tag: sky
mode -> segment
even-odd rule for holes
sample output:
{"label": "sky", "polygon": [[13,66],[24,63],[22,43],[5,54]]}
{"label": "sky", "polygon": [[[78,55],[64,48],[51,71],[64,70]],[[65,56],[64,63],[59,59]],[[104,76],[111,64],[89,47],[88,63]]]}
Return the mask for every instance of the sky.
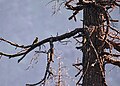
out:
{"label": "sky", "polygon": [[[82,20],[82,13],[77,15],[78,21],[76,22],[72,21],[74,20],[69,21],[68,19],[71,15],[72,13],[71,11],[67,11],[64,7],[60,8],[62,9],[54,15],[52,15],[53,13],[53,7],[54,3],[48,4],[47,3],[51,0],[0,0],[0,37],[2,37],[13,42],[17,43],[22,45],[22,44],[26,45],[31,44],[36,36],[41,40],[48,37],[55,36],[58,34],[62,34],[70,31],[77,27],[79,27],[82,25],[80,21],[81,18]],[[31,58],[35,57],[34,52],[33,50],[30,54],[28,54],[18,65],[17,61],[20,57],[15,58],[13,59],[9,59],[6,57],[2,57],[0,60],[0,86],[25,86],[26,83],[35,83],[42,79],[42,78],[44,74],[46,62],[46,55],[40,55],[37,60],[38,60],[38,64],[33,63],[27,71],[26,69],[30,64],[30,62]],[[72,43],[68,43],[68,45],[63,45],[59,42],[55,43],[56,55],[55,61],[56,61],[53,65],[53,67],[56,67],[57,62],[58,62],[57,57],[61,57],[63,61],[65,66],[67,66],[68,73],[73,77],[77,72],[72,66],[72,65],[76,60],[78,57],[82,57],[82,53],[81,52],[76,50],[75,47],[75,41],[72,41]],[[106,75],[106,79],[109,85],[110,86],[119,86],[120,82],[119,83],[120,77],[119,71],[120,73],[120,71],[118,67],[114,67],[110,65],[110,67],[108,64],[107,69],[108,73]],[[12,53],[16,52],[15,47],[13,47],[3,42],[0,42],[0,51],[2,51],[8,53]],[[113,17],[120,20],[119,8],[113,14],[112,13]],[[73,83],[74,81],[72,82],[70,80],[67,82],[71,82],[69,85],[71,86],[75,85]],[[113,68],[112,71],[108,71],[112,68]],[[120,24],[118,24],[118,27],[120,27]]]}

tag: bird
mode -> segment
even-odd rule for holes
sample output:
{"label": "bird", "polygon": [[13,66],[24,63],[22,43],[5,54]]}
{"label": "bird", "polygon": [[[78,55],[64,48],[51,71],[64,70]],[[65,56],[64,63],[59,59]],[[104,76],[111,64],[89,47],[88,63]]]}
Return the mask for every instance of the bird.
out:
{"label": "bird", "polygon": [[38,37],[36,37],[32,44],[34,44],[38,43]]}

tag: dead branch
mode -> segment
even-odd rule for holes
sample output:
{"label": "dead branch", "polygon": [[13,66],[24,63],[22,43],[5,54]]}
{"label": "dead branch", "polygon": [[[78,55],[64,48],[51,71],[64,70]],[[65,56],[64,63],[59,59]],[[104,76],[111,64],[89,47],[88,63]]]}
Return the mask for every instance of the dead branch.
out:
{"label": "dead branch", "polygon": [[79,67],[81,64],[82,66],[82,63],[79,63],[71,65],[74,66],[76,69],[81,70]]}
{"label": "dead branch", "polygon": [[89,62],[90,58],[89,58],[85,72],[80,76],[80,77],[76,84],[76,86],[80,84],[81,79],[85,76],[88,70],[88,69],[90,66]]}
{"label": "dead branch", "polygon": [[73,64],[73,66],[79,66],[84,64],[81,63],[75,63],[77,64]]}
{"label": "dead branch", "polygon": [[20,45],[12,42],[4,39],[4,38],[1,37],[0,40],[5,42],[13,46],[21,48],[24,48],[24,45]]}
{"label": "dead branch", "polygon": [[80,76],[80,73],[84,70],[83,69],[79,70],[79,71],[75,76],[76,78],[79,74]]}
{"label": "dead branch", "polygon": [[101,55],[109,55],[113,57],[120,57],[120,55],[119,54],[115,54],[107,52],[102,52]]}
{"label": "dead branch", "polygon": [[116,50],[120,52],[120,43],[116,43],[112,41],[108,40],[106,40],[110,43],[110,45],[111,43],[115,50]]}
{"label": "dead branch", "polygon": [[52,38],[50,41],[50,49],[48,51],[48,61],[49,61],[52,62],[50,61],[54,62],[54,58],[53,60],[54,56],[54,46]]}
{"label": "dead branch", "polygon": [[47,64],[45,74],[43,79],[38,82],[34,84],[26,84],[26,86],[32,86],[41,85],[39,86],[44,85],[45,86],[46,79],[48,79],[50,75],[54,75],[53,74],[50,70],[50,66],[51,62],[47,60]]}
{"label": "dead branch", "polygon": [[[53,42],[57,42],[57,41],[60,41],[70,37],[69,38],[77,34],[77,33],[79,33],[79,32],[83,32],[83,28],[77,28],[74,30],[70,32],[63,34],[59,36],[56,36],[56,37],[49,37],[49,38],[47,38],[35,44],[29,45],[28,46],[22,46],[22,47],[20,45],[17,44],[15,45],[15,43],[12,43],[12,42],[6,41],[4,40],[6,42],[13,45],[13,46],[21,47],[21,48],[24,48],[26,51],[20,52],[20,53],[16,53],[16,54],[7,54],[8,53],[0,52],[0,54],[1,56],[5,56],[10,58],[13,58],[18,56],[23,56],[17,61],[20,62],[26,55],[37,47],[38,47],[44,44],[50,42],[50,41],[52,39]],[[2,40],[3,40],[3,39]]]}
{"label": "dead branch", "polygon": [[115,35],[116,36],[109,34],[107,35],[111,38],[120,40],[120,37]]}
{"label": "dead branch", "polygon": [[106,62],[114,65],[120,67],[120,60],[116,60],[111,58],[107,56],[105,59]]}
{"label": "dead branch", "polygon": [[115,28],[111,26],[109,26],[110,28],[111,29],[119,34],[120,34],[120,31]]}

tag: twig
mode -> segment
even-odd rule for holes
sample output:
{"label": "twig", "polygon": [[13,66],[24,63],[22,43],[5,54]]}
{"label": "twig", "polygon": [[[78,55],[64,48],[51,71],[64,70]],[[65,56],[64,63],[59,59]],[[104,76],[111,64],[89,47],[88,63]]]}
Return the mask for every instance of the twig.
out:
{"label": "twig", "polygon": [[108,61],[106,62],[117,66],[120,67],[120,60],[116,60],[112,59],[111,58],[107,56],[105,59],[105,61]]}
{"label": "twig", "polygon": [[24,45],[20,45],[12,42],[4,39],[4,38],[1,37],[0,40],[5,42],[13,46],[21,48],[25,48]]}
{"label": "twig", "polygon": [[102,52],[101,55],[109,55],[115,57],[120,57],[120,54],[114,54],[106,52]]}
{"label": "twig", "polygon": [[49,72],[50,66],[50,64],[51,62],[47,60],[47,64],[45,74],[43,79],[38,82],[34,84],[26,84],[26,86],[35,86],[41,84],[45,85],[46,79],[48,79],[49,76],[54,74],[50,71]]}

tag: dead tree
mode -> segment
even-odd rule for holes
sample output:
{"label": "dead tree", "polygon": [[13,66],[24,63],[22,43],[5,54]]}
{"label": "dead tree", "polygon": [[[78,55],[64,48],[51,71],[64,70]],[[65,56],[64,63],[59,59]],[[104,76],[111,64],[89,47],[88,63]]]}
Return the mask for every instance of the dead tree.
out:
{"label": "dead tree", "polygon": [[[120,57],[120,54],[116,54],[112,52],[113,48],[116,52],[120,52],[120,31],[118,31],[115,27],[111,26],[111,23],[116,22],[118,22],[118,20],[116,20],[112,19],[109,13],[110,12],[116,7],[120,7],[119,3],[120,1],[118,0],[67,0],[69,1],[65,2],[66,9],[74,11],[71,17],[69,17],[69,20],[74,19],[76,22],[76,16],[82,9],[83,11],[83,26],[82,26],[79,28],[77,28],[72,31],[58,36],[58,35],[54,37],[50,37],[42,40],[36,43],[34,43],[30,45],[20,45],[7,40],[3,38],[0,38],[0,40],[5,42],[17,48],[21,48],[21,51],[18,52],[14,54],[10,54],[2,52],[0,52],[1,57],[4,56],[9,57],[9,59],[21,56],[21,58],[17,61],[19,62],[23,60],[27,54],[36,48],[39,47],[39,51],[35,51],[35,53],[45,53],[47,56],[47,62],[45,74],[42,80],[41,79],[38,83],[32,84],[26,84],[26,86],[34,86],[39,85],[44,86],[46,81],[49,77],[50,75],[54,75],[53,74],[50,70],[51,62],[55,63],[54,62],[54,42],[62,42],[64,39],[73,37],[76,40],[77,44],[81,44],[75,48],[82,51],[83,53],[82,63],[79,63],[72,65],[80,71],[76,74],[76,77],[81,74],[77,83],[75,84],[78,86],[78,85],[87,86],[107,86],[107,84],[105,80],[105,65],[109,63],[117,66],[120,67],[120,60],[115,60],[114,57]],[[40,47],[48,42],[49,44],[49,49],[45,51],[42,51]],[[76,2],[76,5],[73,5],[72,2]],[[77,68],[82,65],[82,69]],[[79,38],[82,38],[82,40],[79,40]],[[82,79],[82,84],[81,82]]]}
{"label": "dead tree", "polygon": [[[120,48],[120,46],[118,43],[112,43],[116,39],[115,35],[112,41],[111,43],[110,37],[110,29],[112,29],[113,33],[115,30],[116,36],[120,37],[117,34],[120,34],[120,32],[119,32],[112,28],[111,27],[110,23],[113,21],[118,21],[116,20],[110,20],[109,9],[114,9],[114,6],[119,6],[116,1],[112,0],[83,0],[85,1],[79,0],[78,5],[79,6],[74,7],[70,5],[67,3],[68,10],[69,9],[75,11],[71,17],[69,19],[75,18],[73,19],[76,21],[75,15],[81,10],[83,9],[83,25],[84,33],[82,34],[83,36],[83,46],[81,47],[77,47],[77,48],[82,50],[83,54],[83,58],[82,63],[83,69],[82,76],[81,76],[76,84],[78,85],[87,86],[107,86],[105,79],[105,64],[111,62],[111,64],[116,65],[114,64],[113,63],[118,63],[118,61],[114,60],[114,61],[112,64],[113,59],[111,58],[114,57],[114,56],[111,50],[112,50],[112,48],[116,49],[119,53],[119,50],[115,48],[116,47],[112,44],[117,44],[116,46]],[[81,79],[83,79],[83,83],[82,84],[80,83]],[[105,52],[107,51],[104,49],[109,49],[109,52]],[[115,57],[118,57],[120,55],[115,55]],[[120,67],[119,63],[117,66],[119,66]],[[83,2],[80,2],[81,1]]]}

